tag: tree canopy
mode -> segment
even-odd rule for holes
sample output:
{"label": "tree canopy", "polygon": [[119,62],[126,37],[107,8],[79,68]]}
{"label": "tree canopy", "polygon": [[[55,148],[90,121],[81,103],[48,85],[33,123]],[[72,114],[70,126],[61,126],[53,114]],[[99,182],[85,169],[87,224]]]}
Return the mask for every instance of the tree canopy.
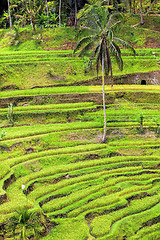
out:
{"label": "tree canopy", "polygon": [[[101,2],[103,6],[105,4],[110,12],[127,12],[135,14],[136,13],[148,13],[153,10],[159,11],[159,5],[158,0],[133,0],[135,1],[127,0],[105,0],[101,1],[97,0],[69,0],[65,1],[55,0],[24,0],[1,0],[0,9],[0,28],[6,28],[10,26],[9,17],[9,9],[12,23],[17,25],[23,26],[27,24],[31,24],[34,29],[35,25],[42,27],[52,27],[57,24],[58,26],[59,20],[57,19],[61,18],[62,25],[67,25],[72,26],[76,25],[77,21],[77,12],[81,9],[86,8],[87,5],[93,4]],[[59,5],[61,1],[61,6]]]}

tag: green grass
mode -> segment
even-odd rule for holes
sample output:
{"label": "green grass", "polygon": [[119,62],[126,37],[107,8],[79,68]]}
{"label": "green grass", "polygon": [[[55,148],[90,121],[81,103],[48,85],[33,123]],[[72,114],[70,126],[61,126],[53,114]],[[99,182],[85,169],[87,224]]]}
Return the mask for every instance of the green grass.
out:
{"label": "green grass", "polygon": [[[73,86],[57,87],[39,88],[22,90],[8,91],[1,91],[0,93],[0,97],[1,99],[6,98],[10,98],[15,96],[19,97],[26,96],[41,96],[59,94],[79,93],[81,94],[84,93],[101,93],[102,91],[102,87],[98,85],[99,86]],[[111,89],[110,85],[106,85],[105,87],[105,91],[108,92],[124,91],[128,91],[129,93],[135,91],[142,91],[143,93],[148,92],[159,93],[159,88],[160,90],[159,84],[158,86],[152,85],[140,86],[142,85],[114,85],[114,89]]]}
{"label": "green grass", "polygon": [[35,32],[30,29],[32,28],[27,27],[25,28],[19,28],[20,37],[18,46],[14,45],[14,41],[12,45],[12,37],[8,35],[8,30],[5,30],[1,29],[1,39],[0,46],[1,50],[5,51],[9,50],[18,51],[40,50],[44,48],[60,48],[65,44],[69,42],[74,42],[75,30],[74,28],[64,27],[65,28],[45,29],[41,30],[37,28]]}
{"label": "green grass", "polygon": [[35,135],[38,135],[55,131],[62,131],[70,129],[74,130],[72,129],[76,128],[74,129],[94,128],[98,128],[102,127],[101,123],[93,122],[81,123],[77,122],[77,123],[58,124],[54,125],[53,124],[41,125],[25,126],[17,127],[13,128],[15,127],[6,128],[8,129],[8,132],[4,138],[4,140],[7,139],[19,138],[24,137]]}
{"label": "green grass", "polygon": [[[33,210],[41,209],[55,225],[47,236],[41,239],[67,240],[72,239],[79,240],[107,239],[111,240],[120,239],[145,239],[146,235],[151,240],[155,235],[158,240],[159,232],[159,194],[160,172],[159,168],[160,160],[160,137],[156,129],[160,119],[159,113],[160,107],[159,85],[116,85],[112,87],[106,84],[107,128],[107,144],[101,144],[103,130],[102,89],[101,85],[81,86],[73,86],[72,83],[76,81],[80,82],[89,77],[82,75],[86,59],[79,59],[75,62],[75,57],[71,59],[71,50],[45,51],[28,51],[24,49],[22,51],[2,51],[0,55],[2,83],[6,76],[6,82],[1,84],[1,86],[14,84],[15,91],[0,91],[0,100],[3,107],[0,109],[1,129],[5,129],[6,135],[0,142],[0,194],[4,199],[0,206],[0,223],[7,221],[14,214],[17,209],[26,208]],[[134,59],[127,50],[122,50],[122,55],[127,68],[123,73],[136,72],[145,64],[144,72],[152,69],[158,69],[157,60],[159,53],[159,49],[137,49],[137,55]],[[11,102],[14,104],[13,111],[14,127],[7,118],[8,106]],[[52,82],[53,87],[28,89],[36,85],[42,84],[49,86]],[[140,116],[142,112],[144,117],[144,130],[140,131]],[[60,34],[61,30],[57,29],[57,36],[59,36],[59,47],[64,40]],[[25,43],[21,43],[17,50],[25,47]],[[63,83],[72,85],[70,86],[55,86]],[[115,68],[117,75],[121,73]],[[16,90],[16,86],[24,89]],[[15,179],[10,180],[14,173]],[[42,37],[47,38],[47,32]],[[15,46],[11,47],[6,47],[13,50]],[[22,191],[22,184],[26,186]],[[51,47],[50,41],[47,48]],[[90,76],[94,77],[94,71]],[[56,39],[53,45],[57,44]],[[54,69],[58,65],[59,69]],[[37,63],[40,61],[45,64]]]}
{"label": "green grass", "polygon": [[[96,218],[92,225],[93,229],[92,235],[96,236],[100,236],[107,235],[107,234],[112,223],[113,222],[117,222],[112,225],[111,234],[110,234],[104,239],[113,239],[113,237],[124,236],[122,235],[127,234],[127,237],[133,235],[136,230],[140,227],[141,227],[142,223],[157,216],[158,216],[158,212],[159,204],[158,205],[159,200],[156,195],[156,197],[150,197],[153,201],[149,201],[149,197],[145,198],[147,199],[141,200],[135,200],[128,209],[125,209],[117,211],[116,215],[113,213],[107,216],[104,216]],[[130,225],[132,221],[136,221],[136,224],[131,229]],[[137,214],[140,210],[141,208],[142,213]],[[121,221],[116,221],[122,218],[125,218]],[[117,233],[113,235],[112,235],[115,231]],[[127,216],[131,214],[131,216],[127,217]],[[99,231],[100,229],[100,225],[101,227],[101,231]],[[96,225],[96,227],[93,226]]]}
{"label": "green grass", "polygon": [[160,224],[158,223],[151,226],[148,226],[141,229],[140,229],[136,235],[137,236],[131,237],[130,236],[130,240],[136,240],[142,238],[145,240],[150,239],[158,239],[160,235],[159,230]]}
{"label": "green grass", "polygon": [[73,221],[68,219],[66,222],[63,222],[55,227],[55,228],[51,230],[51,233],[47,236],[42,239],[44,240],[48,240],[53,239],[53,240],[57,239],[66,240],[70,239],[75,240],[85,240],[89,233],[89,228],[88,230],[87,224],[82,221],[78,220],[77,221]]}
{"label": "green grass", "polygon": [[[18,52],[2,52],[0,55],[0,60],[1,84],[1,88],[13,85],[17,88],[24,89],[23,81],[25,81],[25,88],[31,88],[37,86],[56,85],[60,84],[64,85],[68,85],[74,83],[79,83],[82,81],[94,78],[96,75],[95,69],[91,69],[93,70],[87,74],[84,73],[87,64],[88,58],[78,58],[74,56],[71,50],[45,51],[40,51],[38,50],[34,52],[32,51],[22,51],[21,54]],[[137,49],[137,56],[133,57],[128,50],[122,50],[122,57],[124,61],[124,70],[120,72],[114,59],[112,59],[113,63],[113,69],[114,75],[119,76],[139,72],[146,72],[155,70],[159,70],[158,59],[158,49],[154,49],[142,50]]]}

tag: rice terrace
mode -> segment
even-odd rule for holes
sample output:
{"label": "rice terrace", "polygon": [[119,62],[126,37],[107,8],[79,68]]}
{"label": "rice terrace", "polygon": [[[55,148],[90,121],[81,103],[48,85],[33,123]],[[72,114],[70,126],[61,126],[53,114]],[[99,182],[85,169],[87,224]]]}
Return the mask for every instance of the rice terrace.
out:
{"label": "rice terrace", "polygon": [[160,5],[158,1],[143,0],[127,1],[84,1],[80,0],[64,1],[3,0],[0,9],[0,240],[24,239],[65,240],[160,240],[160,33]]}

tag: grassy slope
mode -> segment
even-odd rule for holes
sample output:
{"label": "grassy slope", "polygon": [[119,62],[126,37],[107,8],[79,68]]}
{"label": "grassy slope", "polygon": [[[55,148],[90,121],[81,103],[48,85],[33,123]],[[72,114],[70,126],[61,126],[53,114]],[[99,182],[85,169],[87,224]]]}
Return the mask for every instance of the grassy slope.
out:
{"label": "grassy slope", "polygon": [[[15,39],[12,32],[10,35],[7,30],[0,30],[0,52],[1,50],[0,59],[0,87],[6,87],[11,85],[11,88],[31,88],[35,86],[40,86],[79,83],[86,80],[93,78],[96,74],[93,69],[89,74],[83,74],[87,63],[87,58],[72,58],[72,51],[75,45],[75,28],[61,28],[37,30],[34,32],[29,29],[20,28],[19,31],[20,35]],[[120,32],[125,32],[125,36],[118,33],[118,36],[131,43],[136,48],[143,48],[147,47],[152,48],[158,48],[160,39],[159,28],[159,17],[154,17],[150,16],[145,18],[145,24],[142,28],[138,23],[140,22],[140,15],[135,16],[125,16],[125,24],[122,24]],[[114,75],[119,75],[140,72],[150,71],[159,69],[159,65],[157,64],[159,57],[159,52],[153,53],[156,50],[148,50],[141,54],[146,55],[145,58],[140,56],[135,58],[123,56],[124,62],[124,71],[119,71],[113,59],[113,69]],[[59,54],[55,54],[55,50],[59,50]],[[23,56],[19,53],[23,51]],[[43,51],[45,50],[51,50],[49,51]],[[137,52],[139,54],[138,49]]]}
{"label": "grassy slope", "polygon": [[[159,100],[159,86],[116,86],[112,89],[106,85],[107,98],[112,104],[107,104],[107,119],[108,123],[106,144],[101,144],[103,120],[102,106],[96,105],[92,98],[83,98],[83,93],[92,93],[97,94],[102,91],[100,86],[77,86],[28,90],[31,86],[42,84],[46,85],[55,84],[52,77],[64,73],[65,66],[61,59],[57,65],[63,67],[56,72],[54,63],[44,64],[44,51],[41,52],[42,48],[60,48],[63,44],[65,48],[70,48],[66,40],[62,39],[62,29],[56,29],[59,38],[53,39],[52,30],[43,33],[47,42],[40,42],[40,44],[33,40],[30,46],[26,40],[17,47],[13,46],[7,46],[9,39],[4,37],[1,43],[1,47],[6,45],[1,56],[2,63],[1,67],[1,80],[5,80],[7,84],[14,84],[21,88],[27,88],[27,90],[9,91],[0,92],[0,102],[11,96],[13,101],[18,97],[18,106],[13,108],[14,128],[7,118],[7,108],[0,109],[1,119],[0,127],[6,130],[6,135],[1,143],[0,166],[0,195],[8,194],[0,206],[0,218],[1,222],[12,214],[17,208],[26,207],[36,209],[41,207],[51,220],[57,223],[48,236],[43,239],[64,240],[107,239],[111,240],[118,239],[147,239],[159,239],[160,235],[159,228],[159,177],[160,153],[159,149],[160,137],[157,131],[160,122],[159,113],[160,109]],[[73,83],[78,78],[93,77],[94,73],[86,77],[81,72],[75,77],[75,65],[69,64],[68,82]],[[70,95],[70,104],[50,105],[58,99],[58,94]],[[149,58],[146,67],[157,68],[156,62],[151,63],[152,56],[146,50],[141,52]],[[143,113],[144,120],[144,130],[140,131],[140,117]],[[22,182],[29,191],[27,197],[21,190]],[[68,39],[68,31],[72,31],[71,40],[74,34],[74,29],[64,29],[66,38]],[[29,59],[31,63],[21,64],[17,63],[20,58],[25,60]],[[24,30],[24,36],[28,36],[28,42],[32,34],[30,31]],[[131,42],[138,38],[141,31],[137,30]],[[82,103],[75,103],[77,92]],[[49,98],[43,99],[41,95],[55,95]],[[43,63],[32,63],[40,57]],[[28,95],[36,99],[24,99],[23,97]],[[52,76],[47,82],[45,78],[46,74]],[[55,79],[61,83],[65,83],[64,79]],[[140,41],[137,45],[144,46],[144,41]],[[25,52],[31,49],[35,50],[35,56],[32,52]],[[13,53],[9,50],[23,50],[24,52],[18,51]],[[4,58],[11,62],[7,64],[3,62]],[[56,59],[55,52],[53,53],[53,63]],[[138,63],[134,71],[141,67]],[[14,172],[15,181],[11,177]],[[14,60],[16,64],[10,64]],[[77,69],[81,66],[79,62]],[[59,54],[64,54],[61,50]],[[24,105],[25,100],[26,110]]]}
{"label": "grassy slope", "polygon": [[[81,103],[52,105],[54,109],[66,110],[66,112],[60,111],[57,115],[43,114],[43,110],[50,109],[51,105],[31,105],[28,101],[27,114],[19,101],[19,107],[14,107],[14,128],[8,120],[2,121],[3,127],[7,132],[1,145],[0,165],[1,169],[0,178],[0,195],[7,194],[9,201],[5,201],[0,205],[1,221],[12,214],[17,208],[27,207],[35,209],[39,208],[39,202],[41,207],[51,220],[58,224],[45,239],[63,240],[76,239],[114,239],[119,235],[120,239],[139,236],[139,239],[143,239],[144,232],[139,230],[146,221],[150,221],[152,235],[156,227],[153,220],[156,219],[159,199],[159,145],[160,141],[159,134],[156,134],[160,107],[158,98],[150,98],[151,94],[158,94],[156,86],[151,86],[116,86],[113,90],[107,88],[114,96],[114,104],[107,105],[107,119],[108,123],[107,134],[107,144],[101,144],[103,120],[103,112],[100,108],[83,111],[89,106],[96,106],[92,103]],[[144,122],[144,131],[140,132],[140,116],[143,112]],[[139,91],[144,92],[147,98],[143,98],[143,103],[139,103]],[[23,182],[29,191],[27,196],[20,190]],[[59,92],[72,92],[74,98],[74,91],[63,87]],[[92,91],[99,91],[99,87],[86,87]],[[141,221],[135,222],[132,218],[140,215]],[[121,96],[121,87],[125,88],[126,95]],[[13,173],[16,177],[15,181],[8,180]],[[14,91],[14,97],[18,96],[21,91]],[[0,111],[6,114],[7,108]],[[124,230],[123,226],[130,222]],[[15,114],[22,109],[18,116]],[[35,111],[41,108],[41,112]],[[134,233],[138,230],[138,236]],[[144,228],[145,232],[150,230]],[[9,91],[8,96],[13,92]],[[79,108],[79,113],[75,108]],[[35,113],[31,112],[34,108]],[[9,187],[6,183],[10,182]],[[6,180],[5,188],[3,187]]]}
{"label": "grassy slope", "polygon": [[[0,54],[0,63],[1,81],[0,83],[2,88],[12,85],[16,88],[24,89],[25,88],[31,88],[37,86],[58,85],[79,84],[86,80],[95,78],[96,74],[94,69],[87,74],[83,73],[87,64],[87,58],[79,58],[70,56],[71,52],[66,52],[61,51],[60,56],[55,56],[55,51],[50,52],[50,54],[45,53],[45,55],[43,51],[34,53],[36,54],[31,56],[30,52],[23,52],[23,57],[16,54],[18,53],[12,52],[4,57],[4,54]],[[113,69],[114,75],[121,75],[139,72],[146,72],[160,69],[158,64],[157,64],[159,56],[158,50],[151,49],[149,50],[143,50],[142,55],[134,57],[130,56],[122,56],[124,63],[124,70],[121,72],[118,68],[114,59],[113,60]],[[69,57],[63,57],[62,54],[69,54]],[[156,56],[154,56],[153,52],[156,52]],[[137,49],[137,54],[139,51]],[[125,51],[122,52],[125,54]]]}

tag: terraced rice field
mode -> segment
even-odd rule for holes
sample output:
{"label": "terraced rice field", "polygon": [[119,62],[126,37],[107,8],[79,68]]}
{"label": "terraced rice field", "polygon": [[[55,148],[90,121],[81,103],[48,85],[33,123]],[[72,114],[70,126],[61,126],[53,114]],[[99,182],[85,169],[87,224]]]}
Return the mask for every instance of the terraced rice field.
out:
{"label": "terraced rice field", "polygon": [[[86,67],[88,59],[87,57],[81,58],[76,57],[71,50],[66,50],[60,51],[56,51],[12,51],[14,52],[1,51],[0,56],[0,74],[1,78],[0,87],[6,89],[28,89],[33,88],[39,86],[49,86],[70,85],[77,84],[82,85],[83,81],[88,83],[88,79],[95,79],[96,73],[93,69],[89,74],[85,74],[84,71]],[[122,50],[122,57],[124,61],[124,70],[121,72],[116,65],[114,58],[112,58],[113,64],[113,70],[115,75],[123,75],[132,73],[153,71],[159,69],[159,63],[160,53],[159,49],[136,49],[136,57],[132,56],[131,53],[125,50]]]}
{"label": "terraced rice field", "polygon": [[[16,210],[26,208],[33,210],[41,209],[48,217],[53,226],[49,234],[41,239],[68,240],[91,240],[95,239],[102,240],[132,239],[160,240],[160,135],[159,131],[160,117],[160,86],[127,86],[123,85],[112,88],[106,85],[107,123],[107,141],[105,145],[101,143],[103,128],[103,116],[101,92],[101,86],[66,87],[34,89],[30,90],[5,91],[0,93],[0,120],[1,131],[5,129],[5,135],[0,142],[1,153],[0,158],[0,223],[7,223],[8,219],[13,216]],[[13,114],[9,113],[8,105],[13,102]],[[10,239],[10,235],[5,234],[5,239]],[[143,125],[140,124],[143,117]],[[22,190],[22,185],[26,186]]]}

